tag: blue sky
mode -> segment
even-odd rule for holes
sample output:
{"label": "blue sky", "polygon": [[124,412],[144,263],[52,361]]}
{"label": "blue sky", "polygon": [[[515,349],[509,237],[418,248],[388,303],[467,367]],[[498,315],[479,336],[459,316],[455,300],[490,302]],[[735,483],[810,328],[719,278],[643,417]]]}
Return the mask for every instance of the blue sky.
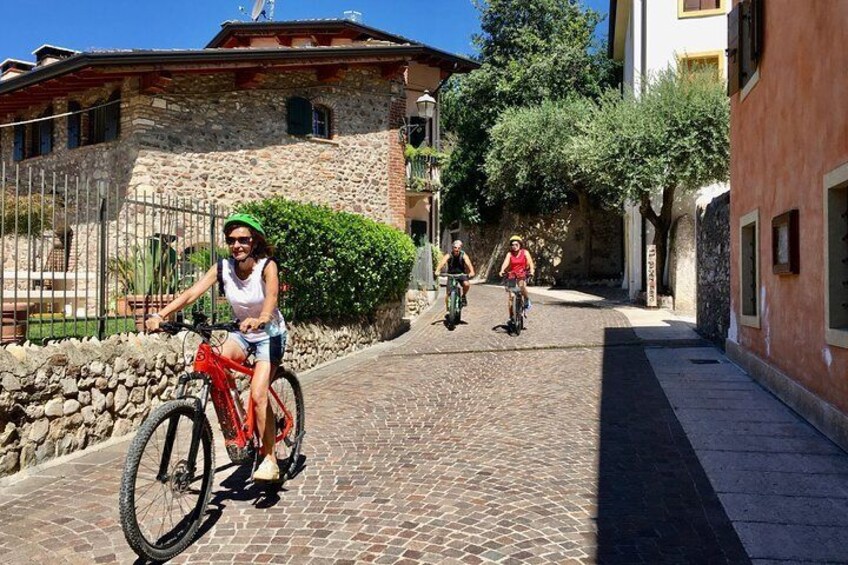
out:
{"label": "blue sky", "polygon": [[[223,20],[247,19],[237,8],[243,4],[248,11],[254,0],[64,0],[0,0],[4,23],[0,39],[0,60],[10,57],[32,61],[31,51],[45,43],[81,50],[127,48],[201,48],[217,33]],[[275,19],[340,18],[345,10],[361,11],[366,24],[417,40],[453,53],[472,54],[471,35],[479,30],[478,14],[471,0],[277,0]],[[583,0],[586,4],[606,14],[609,0]],[[599,33],[605,35],[606,23],[600,26]]]}

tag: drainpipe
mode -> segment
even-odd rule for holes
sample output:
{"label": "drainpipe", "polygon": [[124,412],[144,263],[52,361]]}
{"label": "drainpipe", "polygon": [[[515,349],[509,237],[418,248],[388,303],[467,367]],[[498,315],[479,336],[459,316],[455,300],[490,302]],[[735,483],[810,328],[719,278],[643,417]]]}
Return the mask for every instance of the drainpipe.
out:
{"label": "drainpipe", "polygon": [[647,10],[648,0],[642,0],[641,15],[641,73],[640,92],[644,93],[646,87],[647,73]]}

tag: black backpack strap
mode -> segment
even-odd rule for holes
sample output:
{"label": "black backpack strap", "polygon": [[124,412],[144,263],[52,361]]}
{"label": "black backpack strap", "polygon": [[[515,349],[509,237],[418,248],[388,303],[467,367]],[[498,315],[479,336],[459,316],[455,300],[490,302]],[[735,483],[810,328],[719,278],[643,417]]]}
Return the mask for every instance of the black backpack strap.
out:
{"label": "black backpack strap", "polygon": [[223,297],[225,294],[223,275],[223,263],[224,259],[220,257],[217,260],[217,279],[219,295]]}
{"label": "black backpack strap", "polygon": [[264,277],[264,273],[269,264],[273,262],[273,263],[277,265],[278,271],[278,278],[279,276],[280,265],[277,258],[273,256],[269,256],[266,262],[263,266],[262,272],[262,276]]}

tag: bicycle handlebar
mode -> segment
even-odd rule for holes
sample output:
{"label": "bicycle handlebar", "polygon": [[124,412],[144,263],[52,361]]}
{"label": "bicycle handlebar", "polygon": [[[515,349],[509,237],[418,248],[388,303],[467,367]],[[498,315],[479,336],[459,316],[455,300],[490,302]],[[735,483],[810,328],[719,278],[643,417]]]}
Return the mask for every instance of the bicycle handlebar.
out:
{"label": "bicycle handlebar", "polygon": [[214,324],[207,324],[203,322],[192,324],[188,324],[177,322],[162,322],[159,327],[164,333],[175,334],[182,330],[186,330],[195,333],[202,334],[208,334],[214,331],[225,331],[232,332],[239,331],[239,325],[237,321],[226,322],[228,323]]}

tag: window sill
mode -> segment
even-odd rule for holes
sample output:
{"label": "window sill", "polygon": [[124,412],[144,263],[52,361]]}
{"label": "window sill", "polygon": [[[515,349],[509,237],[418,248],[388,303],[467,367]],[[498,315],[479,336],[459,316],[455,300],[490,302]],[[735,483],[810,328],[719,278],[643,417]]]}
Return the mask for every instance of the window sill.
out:
{"label": "window sill", "polygon": [[830,328],[826,330],[826,344],[833,346],[848,349],[848,330],[843,330]]}
{"label": "window sill", "polygon": [[340,142],[334,139],[327,139],[318,137],[308,136],[304,136],[303,139],[310,142],[335,146],[340,146]]}
{"label": "window sill", "polygon": [[679,19],[688,19],[710,17],[724,15],[725,11],[722,9],[715,10],[707,10],[695,12],[688,12],[680,13],[678,16]]}
{"label": "window sill", "polygon": [[761,329],[760,316],[752,316],[748,315],[740,314],[739,320],[741,325],[758,329]]}
{"label": "window sill", "polygon": [[751,77],[744,87],[740,92],[740,102],[744,101],[756,85],[758,84],[760,75],[758,67],[757,69]]}

